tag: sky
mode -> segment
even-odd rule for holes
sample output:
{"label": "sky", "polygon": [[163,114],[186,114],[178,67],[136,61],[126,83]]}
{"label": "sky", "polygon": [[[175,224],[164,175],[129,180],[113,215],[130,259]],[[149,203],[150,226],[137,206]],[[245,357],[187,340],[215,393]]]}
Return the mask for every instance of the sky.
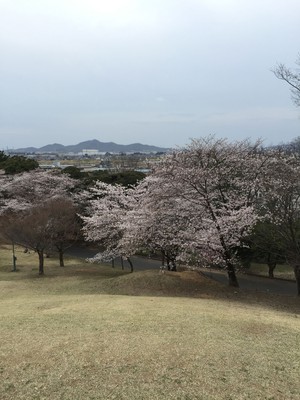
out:
{"label": "sky", "polygon": [[293,104],[288,86],[274,76],[271,70],[280,62],[293,69],[300,50],[299,0],[52,0],[0,0],[0,149],[11,149],[31,146],[40,147],[50,143],[73,144],[92,139],[122,144],[141,143],[165,147],[185,146],[191,139],[210,135],[235,140],[263,138],[265,145],[289,142],[300,135],[300,109]]}

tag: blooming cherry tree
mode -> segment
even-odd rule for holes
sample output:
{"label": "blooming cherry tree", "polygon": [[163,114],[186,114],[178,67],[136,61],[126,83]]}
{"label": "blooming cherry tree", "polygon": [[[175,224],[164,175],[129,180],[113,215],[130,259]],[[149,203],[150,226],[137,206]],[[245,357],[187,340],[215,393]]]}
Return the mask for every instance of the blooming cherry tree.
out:
{"label": "blooming cherry tree", "polygon": [[[2,219],[5,223],[3,231],[12,241],[33,249],[39,254],[39,273],[43,275],[44,271],[43,259],[44,257],[44,251],[51,248],[55,244],[54,237],[57,239],[58,232],[60,232],[60,245],[62,240],[61,229],[63,218],[54,218],[54,214],[53,204],[56,202],[57,213],[62,203],[66,204],[66,202],[73,203],[71,199],[71,190],[74,186],[74,180],[65,175],[58,172],[36,170],[31,172],[15,175],[1,181],[2,205],[1,209]],[[67,224],[65,219],[64,229],[66,229]],[[76,214],[72,211],[75,220]]]}
{"label": "blooming cherry tree", "polygon": [[95,186],[90,189],[90,199],[86,211],[87,215],[82,217],[84,223],[83,230],[84,235],[87,240],[98,243],[104,250],[96,255],[92,260],[99,261],[108,261],[120,256],[127,259],[131,267],[131,271],[133,271],[133,266],[130,257],[135,249],[130,241],[127,241],[126,247],[123,238],[129,228],[125,222],[127,213],[132,209],[135,203],[134,193],[134,189],[124,187],[120,185],[112,185],[97,181]]}
{"label": "blooming cherry tree", "polygon": [[123,238],[123,242],[130,240],[136,249],[139,248],[147,249],[154,252],[161,252],[163,259],[167,261],[168,269],[176,270],[176,264],[178,256],[182,251],[183,245],[182,238],[179,233],[185,231],[189,222],[187,215],[187,211],[184,206],[184,202],[177,196],[170,196],[168,189],[168,183],[167,181],[162,184],[162,180],[150,175],[135,188],[135,198],[138,200],[126,216],[127,226],[129,228]]}
{"label": "blooming cherry tree", "polygon": [[244,240],[250,233],[255,224],[262,216],[258,212],[258,200],[263,190],[263,186],[269,177],[268,170],[273,155],[262,149],[259,141],[253,144],[247,141],[232,143],[210,137],[192,141],[189,146],[165,156],[155,168],[152,174],[133,188],[127,189],[98,182],[95,188],[91,190],[88,215],[84,217],[84,234],[87,239],[102,244],[105,250],[97,255],[97,259],[110,259],[120,255],[128,257],[139,248],[147,248],[151,250],[160,251],[170,260],[176,269],[176,259],[187,260],[193,258],[201,261],[201,265],[217,264],[227,270],[230,285],[238,286],[235,269],[238,262],[237,249],[245,244]]}
{"label": "blooming cherry tree", "polygon": [[27,172],[20,174],[14,175],[5,180],[2,186],[1,191],[5,193],[6,200],[4,210],[19,211],[29,209],[34,205],[42,204],[50,199],[66,196],[70,195],[70,191],[75,185],[75,181],[65,174],[61,174],[60,172],[34,170],[36,171]]}
{"label": "blooming cherry tree", "polygon": [[202,260],[206,260],[208,264],[216,264],[227,269],[230,285],[238,286],[235,270],[236,261],[236,248],[241,246],[244,238],[248,235],[258,218],[254,203],[261,186],[265,168],[268,161],[268,155],[261,150],[259,141],[252,145],[247,141],[230,143],[225,140],[218,140],[212,137],[192,141],[190,145],[167,156],[155,170],[154,176],[161,180],[161,183],[168,181],[168,196],[182,199],[188,212],[189,223],[184,231],[178,232],[186,246],[186,253],[197,253],[201,255]]}

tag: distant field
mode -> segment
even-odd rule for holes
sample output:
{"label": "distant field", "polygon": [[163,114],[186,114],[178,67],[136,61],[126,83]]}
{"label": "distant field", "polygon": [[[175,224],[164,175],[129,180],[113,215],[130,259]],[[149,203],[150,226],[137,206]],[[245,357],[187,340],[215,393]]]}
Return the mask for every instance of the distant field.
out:
{"label": "distant field", "polygon": [[59,268],[55,259],[46,259],[45,277],[38,277],[37,255],[25,254],[18,248],[18,273],[11,272],[11,251],[1,248],[0,258],[0,400],[36,399],[67,400],[100,399],[145,400],[166,399],[188,400],[283,399],[299,399],[300,387],[299,379],[300,303],[299,298],[259,294],[254,298],[247,294],[224,287],[195,272],[169,273],[161,274],[157,271],[144,271],[131,274],[107,267],[87,264],[76,259],[68,259],[65,268]]}

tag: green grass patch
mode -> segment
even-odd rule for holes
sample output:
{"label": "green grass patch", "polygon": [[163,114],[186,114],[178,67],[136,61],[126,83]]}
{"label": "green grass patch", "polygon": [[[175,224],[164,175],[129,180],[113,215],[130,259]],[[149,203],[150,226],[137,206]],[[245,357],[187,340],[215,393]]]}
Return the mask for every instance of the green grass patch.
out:
{"label": "green grass patch", "polygon": [[[278,264],[275,269],[274,272],[274,277],[277,278],[295,280],[295,278],[293,270],[291,266],[284,264]],[[251,273],[263,276],[268,276],[268,264],[252,263],[248,271]]]}
{"label": "green grass patch", "polygon": [[37,255],[18,253],[18,273],[10,272],[8,249],[0,250],[0,400],[42,399],[61,400],[111,399],[134,400],[176,399],[180,400],[279,399],[299,399],[299,375],[300,361],[298,352],[300,341],[299,299],[291,296],[252,295],[225,287],[194,272],[169,273],[161,274],[157,270],[129,273],[106,266],[89,264],[69,257],[64,268],[59,267],[56,259],[47,259],[45,267],[46,277],[37,276]]}

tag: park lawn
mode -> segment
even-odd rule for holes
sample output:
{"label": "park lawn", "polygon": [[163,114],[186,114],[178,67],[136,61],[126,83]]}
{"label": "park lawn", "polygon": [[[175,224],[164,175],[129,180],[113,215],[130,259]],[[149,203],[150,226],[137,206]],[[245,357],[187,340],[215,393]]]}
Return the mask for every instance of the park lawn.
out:
{"label": "park lawn", "polygon": [[[295,280],[295,276],[292,267],[286,264],[278,264],[275,269],[274,272],[274,277],[284,279]],[[255,274],[264,276],[268,276],[268,268],[267,264],[255,263],[251,263],[251,265],[249,269],[249,272]]]}
{"label": "park lawn", "polygon": [[167,273],[162,274],[155,270],[138,272],[131,274],[104,266],[87,264],[80,260],[68,259],[65,268],[58,267],[55,260],[47,259],[45,267],[46,277],[37,276],[37,256],[18,252],[18,273],[10,272],[8,250],[3,249],[0,253],[0,400],[36,399],[67,400],[96,399],[179,399],[298,399],[300,391],[299,377],[300,359],[299,355],[300,335],[299,299],[291,296],[252,295],[224,287],[195,272]]}

